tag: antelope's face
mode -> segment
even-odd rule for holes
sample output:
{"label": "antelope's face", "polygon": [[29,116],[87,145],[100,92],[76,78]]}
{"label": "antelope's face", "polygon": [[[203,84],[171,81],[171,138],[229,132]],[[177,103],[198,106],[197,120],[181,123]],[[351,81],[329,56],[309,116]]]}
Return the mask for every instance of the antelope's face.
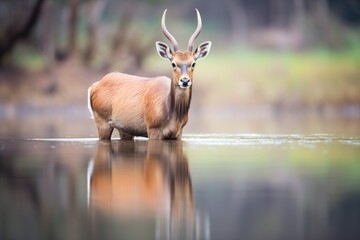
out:
{"label": "antelope's face", "polygon": [[193,75],[193,71],[195,66],[195,59],[192,53],[191,52],[187,52],[177,51],[177,52],[173,54],[173,59],[172,57],[171,62],[173,69],[173,78],[174,84],[179,86],[180,88],[184,89],[189,88],[192,84]]}
{"label": "antelope's face", "polygon": [[198,21],[198,26],[189,41],[187,51],[180,51],[177,43],[174,37],[170,34],[166,28],[165,23],[166,9],[164,12],[162,19],[162,29],[165,35],[170,41],[173,45],[174,51],[166,44],[160,41],[156,42],[156,48],[159,55],[163,58],[170,60],[173,70],[173,83],[182,89],[188,89],[192,84],[193,77],[193,73],[195,66],[196,62],[198,59],[206,57],[210,50],[211,46],[211,42],[207,41],[202,43],[192,52],[194,39],[199,35],[202,26],[201,17],[199,12],[196,8]]}

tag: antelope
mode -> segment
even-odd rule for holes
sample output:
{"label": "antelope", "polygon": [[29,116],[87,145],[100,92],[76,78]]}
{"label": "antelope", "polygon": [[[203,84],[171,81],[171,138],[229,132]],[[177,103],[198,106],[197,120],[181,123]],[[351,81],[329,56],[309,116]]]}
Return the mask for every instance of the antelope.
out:
{"label": "antelope", "polygon": [[194,40],[198,37],[202,28],[202,21],[199,11],[196,9],[198,25],[195,31],[189,39],[187,50],[183,51],[179,50],[179,46],[176,40],[167,29],[165,23],[167,9],[162,16],[161,25],[163,33],[172,45],[173,50],[165,43],[158,41],[155,43],[157,52],[161,57],[170,61],[173,69],[171,79],[164,76],[160,76],[149,78],[141,77],[117,72],[113,72],[106,75],[99,81],[92,84],[88,91],[88,106],[96,125],[98,132],[99,140],[110,140],[114,128],[118,129],[121,140],[131,140],[136,136],[148,137],[150,139],[181,139],[182,135],[182,130],[188,120],[188,113],[191,101],[192,91],[193,73],[196,61],[207,56],[211,47],[211,42],[207,41],[202,43],[193,51]]}

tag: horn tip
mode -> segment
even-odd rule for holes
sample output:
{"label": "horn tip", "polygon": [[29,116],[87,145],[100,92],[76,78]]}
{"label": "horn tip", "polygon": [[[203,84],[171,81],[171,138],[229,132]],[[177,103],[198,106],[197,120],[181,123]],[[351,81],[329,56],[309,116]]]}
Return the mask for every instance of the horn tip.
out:
{"label": "horn tip", "polygon": [[167,9],[165,9],[163,13],[163,16],[165,16],[167,11]]}
{"label": "horn tip", "polygon": [[199,20],[200,19],[201,21],[201,16],[199,10],[196,8],[195,8],[198,19]]}

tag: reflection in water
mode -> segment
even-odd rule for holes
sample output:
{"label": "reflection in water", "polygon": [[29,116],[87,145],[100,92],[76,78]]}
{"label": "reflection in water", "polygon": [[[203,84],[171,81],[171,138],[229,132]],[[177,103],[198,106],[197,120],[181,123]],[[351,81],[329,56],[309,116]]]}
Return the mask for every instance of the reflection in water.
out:
{"label": "reflection in water", "polygon": [[307,136],[297,135],[192,135],[185,138],[186,148],[182,149],[182,142],[144,141],[145,140],[101,142],[90,139],[0,140],[0,239],[26,240],[39,239],[103,239],[218,239],[275,239],[279,240],[298,239],[360,239],[360,160],[359,137],[316,135]]}
{"label": "reflection in water", "polygon": [[201,227],[195,227],[195,219],[194,202],[187,158],[183,153],[181,141],[113,141],[111,142],[99,142],[95,159],[89,163],[88,172],[88,202],[92,221],[96,222],[97,214],[115,215],[121,218],[133,219],[156,218],[155,234],[158,239],[194,239],[195,235],[199,237],[201,232],[194,233]]}
{"label": "reflection in water", "polygon": [[84,162],[82,159],[90,156],[88,147],[80,144],[75,144],[67,145],[59,143],[24,141],[0,141],[0,239],[77,239],[83,239],[88,238],[86,219],[83,209],[82,198],[82,190],[84,186],[82,179],[84,176],[82,169]]}

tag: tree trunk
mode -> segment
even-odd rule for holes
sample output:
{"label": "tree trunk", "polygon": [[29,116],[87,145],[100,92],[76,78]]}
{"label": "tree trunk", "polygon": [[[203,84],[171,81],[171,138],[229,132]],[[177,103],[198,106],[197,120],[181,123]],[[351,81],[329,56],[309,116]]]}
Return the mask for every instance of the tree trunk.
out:
{"label": "tree trunk", "polygon": [[295,22],[296,30],[299,34],[299,35],[303,42],[303,44],[305,40],[305,44],[306,44],[305,33],[305,21],[306,17],[305,12],[305,0],[294,0],[295,16]]}
{"label": "tree trunk", "polygon": [[272,0],[273,4],[272,9],[273,7],[272,16],[272,26],[278,28],[282,28],[286,27],[286,12],[285,5],[286,3],[282,0]]}
{"label": "tree trunk", "polygon": [[42,38],[43,42],[42,51],[45,61],[45,69],[48,75],[49,81],[43,90],[47,94],[53,94],[57,89],[58,85],[57,76],[55,72],[55,52],[54,37],[53,39],[54,33],[54,26],[53,17],[54,11],[53,2],[50,0],[46,0],[43,10],[42,23]]}
{"label": "tree trunk", "polygon": [[109,54],[107,58],[105,60],[103,64],[102,69],[103,71],[107,71],[113,67],[114,61],[115,63],[118,57],[119,57],[119,53],[121,49],[121,47],[125,44],[127,35],[129,34],[130,26],[130,22],[132,21],[133,17],[133,12],[131,11],[123,11],[119,20],[118,27],[116,32],[113,38]]}
{"label": "tree trunk", "polygon": [[237,0],[227,0],[226,2],[230,19],[230,25],[231,37],[234,42],[241,41],[246,44],[247,35],[248,31],[247,24],[247,20],[246,11],[244,11],[243,2],[243,0],[235,1]]}
{"label": "tree trunk", "polygon": [[333,34],[332,29],[333,25],[332,25],[330,16],[329,12],[329,8],[327,0],[316,0],[315,3],[315,19],[316,19],[320,42],[328,47],[334,47],[339,44],[339,38],[340,37],[335,34]]}
{"label": "tree trunk", "polygon": [[75,53],[77,49],[77,28],[78,16],[79,4],[79,0],[69,0],[69,12],[70,10],[69,19],[69,26],[68,45],[68,52],[69,56],[73,55],[73,53]]}
{"label": "tree trunk", "polygon": [[86,65],[91,65],[94,59],[95,54],[97,50],[97,30],[100,17],[105,5],[106,1],[107,0],[89,0],[87,7],[87,43],[84,54],[84,61]]}

